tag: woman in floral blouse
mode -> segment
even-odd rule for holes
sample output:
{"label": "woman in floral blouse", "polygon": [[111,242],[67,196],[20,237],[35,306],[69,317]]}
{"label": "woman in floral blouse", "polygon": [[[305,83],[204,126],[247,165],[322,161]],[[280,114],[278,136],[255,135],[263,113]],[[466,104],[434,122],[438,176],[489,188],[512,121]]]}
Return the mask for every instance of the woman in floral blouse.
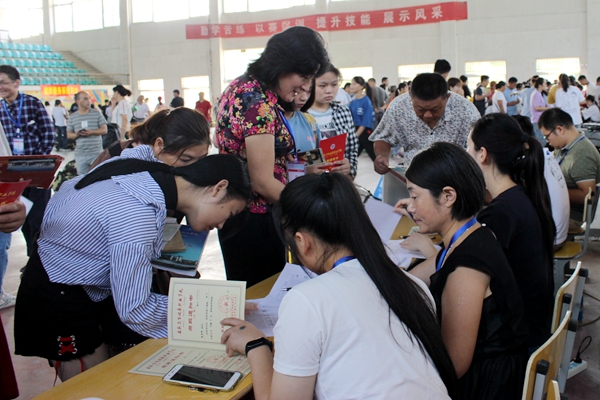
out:
{"label": "woman in floral blouse", "polygon": [[271,216],[271,205],[277,201],[288,180],[287,161],[291,160],[295,148],[293,135],[283,117],[281,108],[277,102],[281,100],[290,102],[302,91],[309,92],[315,74],[322,74],[329,64],[329,60],[322,37],[314,30],[304,27],[292,27],[270,38],[261,56],[249,65],[246,73],[230,83],[220,98],[217,115],[216,138],[220,152],[236,155],[246,161],[254,192],[245,220],[233,219],[219,232],[219,236],[228,280],[244,280],[250,286],[280,271],[285,264],[285,247],[278,234]]}

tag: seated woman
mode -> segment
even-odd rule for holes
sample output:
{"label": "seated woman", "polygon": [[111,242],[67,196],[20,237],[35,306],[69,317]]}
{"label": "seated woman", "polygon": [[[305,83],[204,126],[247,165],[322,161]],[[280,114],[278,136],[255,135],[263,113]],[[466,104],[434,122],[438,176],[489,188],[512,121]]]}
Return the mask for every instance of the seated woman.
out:
{"label": "seated woman", "polygon": [[524,134],[517,122],[509,116],[500,114],[490,114],[479,120],[474,126],[468,140],[468,151],[482,170],[488,192],[492,199],[488,207],[479,213],[478,219],[492,230],[503,249],[516,281],[524,303],[525,318],[529,331],[528,346],[531,352],[544,343],[550,335],[550,328],[554,303],[553,294],[553,256],[556,232],[547,184],[544,175],[544,155],[541,144],[533,137]]}
{"label": "seated woman", "polygon": [[514,278],[501,248],[490,229],[480,224],[474,217],[484,204],[485,183],[480,169],[464,149],[454,144],[439,142],[415,156],[406,174],[410,199],[401,199],[395,207],[398,211],[413,218],[423,233],[441,233],[445,250],[437,252],[428,236],[415,234],[405,241],[406,247],[420,250],[429,258],[410,271],[428,284],[435,300],[443,338],[454,365],[462,387],[462,399],[520,399],[524,381],[527,358],[527,329],[523,317],[523,304]]}
{"label": "seated woman", "polygon": [[[27,264],[17,296],[15,315],[15,352],[20,355],[42,357],[52,361],[60,378],[64,380],[108,358],[108,347],[102,343],[113,345],[132,342],[130,330],[138,334],[137,343],[146,337],[167,338],[167,296],[150,292],[152,273],[151,260],[160,256],[167,209],[183,212],[192,229],[199,231],[220,228],[226,220],[244,209],[251,195],[251,186],[247,172],[241,160],[229,155],[212,155],[184,167],[174,168],[166,164],[135,159],[115,158],[85,175],[66,182],[48,204],[35,252]],[[146,146],[140,146],[132,151],[151,150]]]}
{"label": "seated woman", "polygon": [[129,133],[130,139],[114,143],[101,153],[91,166],[90,170],[112,157],[118,156],[127,148],[132,148],[139,145],[145,144],[152,147],[153,157],[150,161],[159,160],[169,165],[178,167],[190,164],[207,155],[211,144],[209,124],[203,116],[195,110],[182,107],[174,109],[158,111],[144,122],[135,126]]}
{"label": "seated woman", "polygon": [[248,322],[231,318],[222,321],[222,325],[231,326],[221,338],[231,356],[235,351],[247,355],[251,364],[255,398],[260,399],[330,399],[334,398],[381,399],[456,399],[456,376],[433,313],[433,305],[426,286],[397,267],[389,258],[351,181],[341,174],[305,175],[288,184],[282,193],[275,214],[284,238],[296,258],[306,267],[321,276],[296,286],[287,293],[279,309],[279,319],[274,330],[277,349],[274,360],[266,339],[254,340],[265,335]]}

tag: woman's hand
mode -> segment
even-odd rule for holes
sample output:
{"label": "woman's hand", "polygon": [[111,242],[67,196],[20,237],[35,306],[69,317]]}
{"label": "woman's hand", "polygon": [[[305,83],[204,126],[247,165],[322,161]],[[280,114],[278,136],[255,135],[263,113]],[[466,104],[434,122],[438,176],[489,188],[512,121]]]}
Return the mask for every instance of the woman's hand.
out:
{"label": "woman's hand", "polygon": [[327,172],[327,170],[322,168],[330,167],[334,165],[333,163],[327,162],[328,163],[323,163],[316,165],[306,165],[305,168],[305,174],[315,174],[319,175]]}
{"label": "woman's hand", "polygon": [[246,301],[245,304],[245,315],[251,315],[253,311],[258,311],[258,304],[254,302],[250,301]]}
{"label": "woman's hand", "polygon": [[348,159],[346,158],[345,158],[341,160],[333,162],[334,167],[331,172],[343,173],[342,174],[350,175],[351,171],[350,163]]}
{"label": "woman's hand", "polygon": [[407,210],[410,201],[409,197],[404,199],[400,199],[396,204],[394,207],[394,212],[395,212],[402,215],[407,216],[413,219],[413,216]]}
{"label": "woman's hand", "polygon": [[23,224],[26,218],[26,209],[25,205],[18,200],[14,202],[0,206],[0,232],[9,233],[13,232],[20,228]]}
{"label": "woman's hand", "polygon": [[437,251],[431,240],[430,236],[417,233],[412,234],[399,245],[406,250],[419,251],[427,258],[437,254]]}
{"label": "woman's hand", "polygon": [[233,356],[235,352],[245,355],[245,348],[247,343],[251,341],[265,336],[263,332],[250,323],[236,318],[227,318],[221,321],[221,325],[226,326],[232,326],[224,332],[221,339],[221,343],[226,344],[226,351],[229,356]]}

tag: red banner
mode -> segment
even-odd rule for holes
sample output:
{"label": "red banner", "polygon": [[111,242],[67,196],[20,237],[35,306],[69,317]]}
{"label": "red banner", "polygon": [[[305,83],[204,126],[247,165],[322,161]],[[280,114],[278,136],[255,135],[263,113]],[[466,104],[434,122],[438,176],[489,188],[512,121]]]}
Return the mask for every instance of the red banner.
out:
{"label": "red banner", "polygon": [[80,91],[80,84],[60,84],[58,85],[41,85],[41,93],[43,97],[51,97],[70,96],[74,95]]}
{"label": "red banner", "polygon": [[236,24],[208,24],[186,25],[186,39],[231,38],[245,37],[268,36],[278,33],[292,26],[306,26],[319,31],[335,31],[392,27],[467,19],[467,2],[446,2],[441,3],[385,10],[313,15],[288,19],[254,23]]}

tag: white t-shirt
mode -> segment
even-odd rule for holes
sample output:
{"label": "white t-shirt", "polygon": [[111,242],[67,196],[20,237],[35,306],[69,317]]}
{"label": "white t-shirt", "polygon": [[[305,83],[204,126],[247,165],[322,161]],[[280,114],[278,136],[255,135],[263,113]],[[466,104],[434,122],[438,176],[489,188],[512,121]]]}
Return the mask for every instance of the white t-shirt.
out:
{"label": "white t-shirt", "polygon": [[327,111],[323,112],[319,112],[312,109],[308,109],[308,113],[313,116],[316,120],[320,135],[319,140],[334,137],[338,134],[335,126],[333,122],[333,110],[330,106]]}
{"label": "white t-shirt", "polygon": [[68,114],[66,109],[60,106],[56,106],[52,111],[52,116],[54,119],[55,125],[58,126],[62,127],[67,125],[66,118]]}
{"label": "white t-shirt", "polygon": [[276,348],[273,368],[281,374],[300,377],[316,375],[315,399],[449,399],[446,389],[433,363],[414,345],[406,334],[404,326],[393,313],[361,265],[356,259],[340,265],[333,270],[296,286],[285,295],[279,310],[279,319],[274,329]]}
{"label": "white t-shirt", "polygon": [[144,119],[148,117],[149,113],[149,106],[145,103],[139,104],[137,101],[134,105],[134,109],[136,109],[136,110],[133,114],[136,118],[140,119]]}
{"label": "white t-shirt", "polygon": [[556,233],[555,244],[563,243],[567,238],[569,225],[570,205],[568,191],[565,179],[561,169],[554,155],[546,148],[544,148],[544,155],[545,159],[544,168],[544,176],[547,183],[549,193],[551,200],[552,214],[556,227]]}
{"label": "white t-shirt", "polygon": [[344,90],[342,88],[338,88],[338,90],[334,99],[336,101],[340,103],[341,105],[348,106],[348,105],[352,99],[350,95]]}
{"label": "white t-shirt", "polygon": [[121,130],[123,121],[122,120],[121,115],[127,115],[127,126],[125,129],[126,132],[129,128],[130,121],[133,115],[131,106],[127,100],[123,99],[117,105],[112,111],[111,122],[117,124]]}
{"label": "white t-shirt", "polygon": [[582,124],[582,119],[580,111],[580,104],[585,100],[581,91],[576,87],[570,85],[566,93],[561,86],[557,89],[555,97],[556,97],[555,106],[560,108],[571,116],[573,120],[573,124],[578,125]]}
{"label": "white t-shirt", "polygon": [[592,106],[582,110],[582,115],[583,119],[591,119],[591,121],[596,122],[600,122],[600,110],[598,106],[594,104]]}
{"label": "white t-shirt", "polygon": [[502,112],[498,104],[498,101],[502,101],[503,113],[507,114],[507,100],[503,92],[496,90],[492,98],[492,111],[490,112],[493,112],[497,113]]}

